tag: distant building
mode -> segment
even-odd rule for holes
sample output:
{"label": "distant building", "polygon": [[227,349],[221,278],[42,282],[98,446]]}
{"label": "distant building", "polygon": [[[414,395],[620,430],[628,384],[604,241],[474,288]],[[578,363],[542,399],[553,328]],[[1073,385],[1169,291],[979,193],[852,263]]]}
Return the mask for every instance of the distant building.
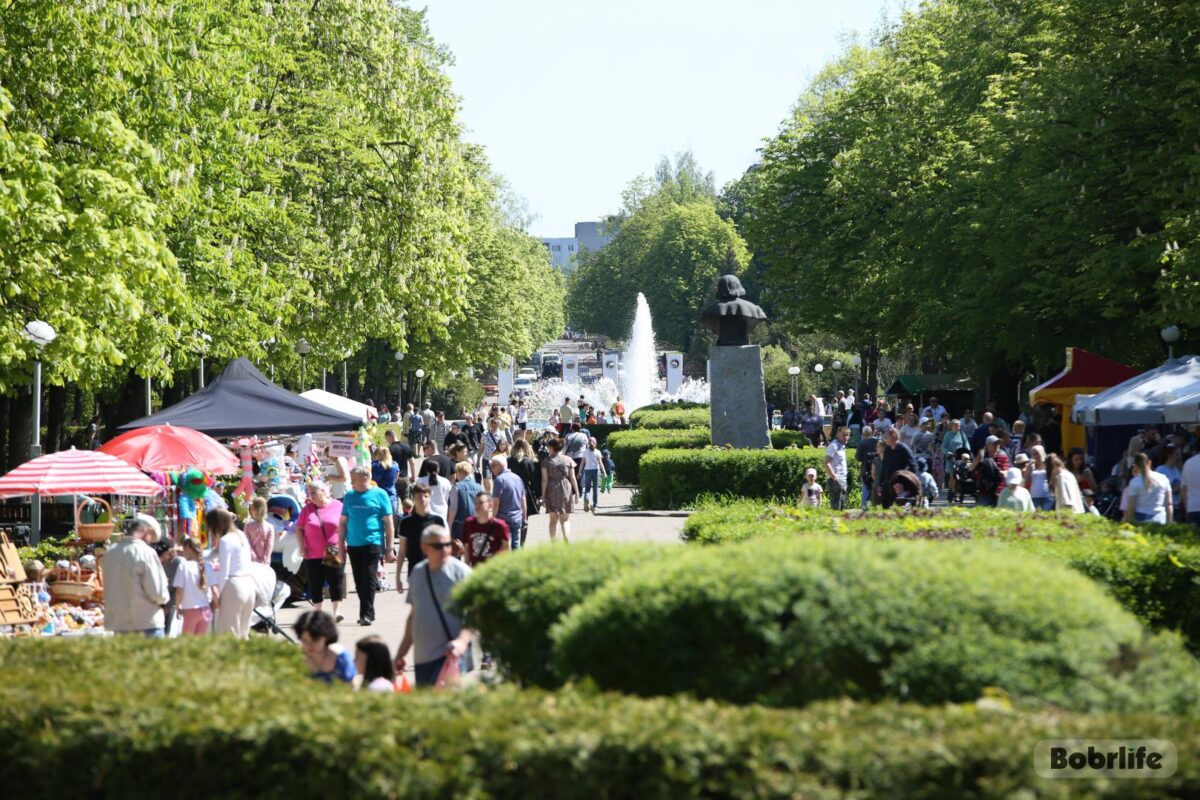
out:
{"label": "distant building", "polygon": [[599,250],[610,241],[611,237],[603,234],[601,222],[592,221],[575,223],[575,235],[571,237],[542,238],[541,241],[547,249],[553,264],[563,272],[570,272],[574,266],[574,257],[582,249],[594,251]]}

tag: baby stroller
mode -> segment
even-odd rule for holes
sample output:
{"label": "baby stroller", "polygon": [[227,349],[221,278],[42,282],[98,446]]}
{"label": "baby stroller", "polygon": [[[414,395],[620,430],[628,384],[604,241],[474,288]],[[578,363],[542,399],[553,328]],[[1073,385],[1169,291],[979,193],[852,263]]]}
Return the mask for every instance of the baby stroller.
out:
{"label": "baby stroller", "polygon": [[954,463],[954,491],[950,501],[956,500],[961,504],[965,501],[965,496],[970,494],[973,498],[977,498],[978,488],[974,473],[971,468],[970,453],[965,450],[960,450],[956,455],[956,459]]}
{"label": "baby stroller", "polygon": [[890,489],[893,493],[893,506],[920,508],[922,495],[920,478],[913,472],[906,470],[898,470],[892,476]]}

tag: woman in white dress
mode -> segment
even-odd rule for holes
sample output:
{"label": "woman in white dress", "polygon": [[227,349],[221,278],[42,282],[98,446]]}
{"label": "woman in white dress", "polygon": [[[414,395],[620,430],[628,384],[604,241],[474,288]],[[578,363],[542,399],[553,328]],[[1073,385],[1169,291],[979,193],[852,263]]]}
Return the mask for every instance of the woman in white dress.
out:
{"label": "woman in white dress", "polygon": [[1133,475],[1125,490],[1125,513],[1124,517],[1126,521],[1146,521],[1165,524],[1173,521],[1173,503],[1171,485],[1168,477],[1152,469],[1149,457],[1143,451],[1135,455]]}
{"label": "woman in white dress", "polygon": [[1083,500],[1081,491],[1074,475],[1065,466],[1062,460],[1055,454],[1050,454],[1046,460],[1047,467],[1046,471],[1049,487],[1053,490],[1056,510],[1061,512],[1069,510],[1075,513],[1086,513],[1086,506]]}

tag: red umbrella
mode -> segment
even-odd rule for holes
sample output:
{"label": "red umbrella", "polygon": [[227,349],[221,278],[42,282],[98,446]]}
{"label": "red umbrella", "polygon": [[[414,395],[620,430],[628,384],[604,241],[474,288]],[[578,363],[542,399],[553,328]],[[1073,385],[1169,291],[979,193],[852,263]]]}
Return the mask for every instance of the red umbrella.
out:
{"label": "red umbrella", "polygon": [[98,452],[109,454],[143,471],[178,471],[191,467],[219,474],[232,474],[240,471],[240,460],[230,450],[208,435],[189,428],[173,426],[168,424],[136,429],[125,433],[104,444]]}
{"label": "red umbrella", "polygon": [[104,453],[73,449],[38,457],[18,467],[0,478],[0,498],[28,495],[50,496],[83,493],[152,496],[162,493],[163,487],[124,461]]}

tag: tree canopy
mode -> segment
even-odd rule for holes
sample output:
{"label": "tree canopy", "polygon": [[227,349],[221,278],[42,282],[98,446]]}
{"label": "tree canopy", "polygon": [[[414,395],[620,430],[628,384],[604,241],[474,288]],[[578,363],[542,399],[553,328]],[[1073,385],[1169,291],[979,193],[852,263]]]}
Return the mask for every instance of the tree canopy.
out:
{"label": "tree canopy", "polygon": [[814,318],[860,350],[874,343],[912,344],[943,365],[982,373],[1057,368],[1069,343],[1145,365],[1161,357],[1158,329],[1165,324],[1193,327],[1200,295],[1193,257],[1200,228],[1194,201],[1200,134],[1200,5],[1153,0],[995,3],[984,0],[938,0],[904,16],[871,47],[853,46],[814,81],[740,186],[742,229],[761,264],[775,309],[800,331]]}

